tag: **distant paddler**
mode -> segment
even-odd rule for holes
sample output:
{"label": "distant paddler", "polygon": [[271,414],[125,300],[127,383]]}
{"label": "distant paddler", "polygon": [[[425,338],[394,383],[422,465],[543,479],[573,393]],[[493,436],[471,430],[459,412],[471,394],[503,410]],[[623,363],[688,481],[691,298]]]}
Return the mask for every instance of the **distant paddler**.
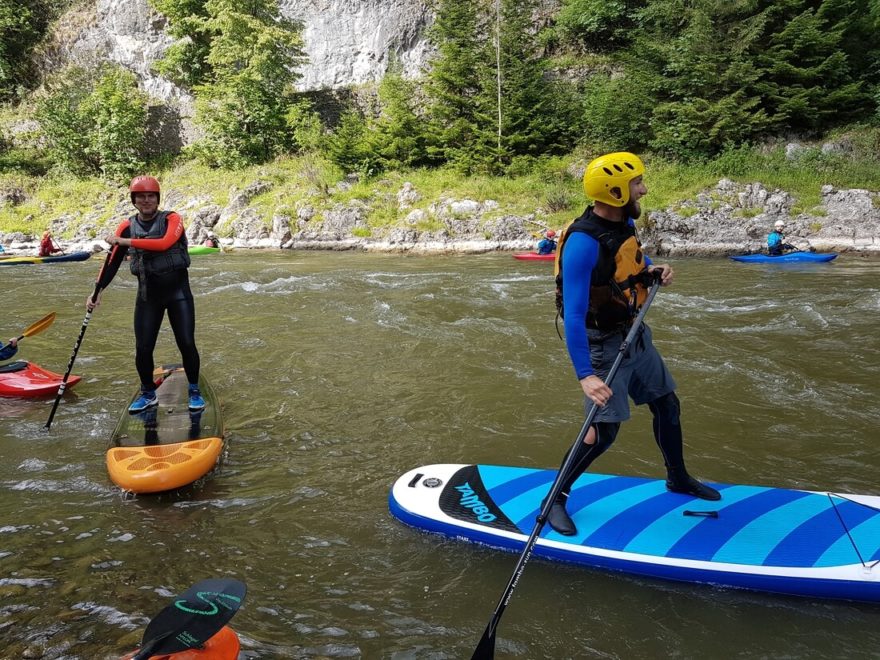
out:
{"label": "distant paddler", "polygon": [[114,234],[106,238],[113,251],[98,277],[97,298],[90,296],[86,303],[90,312],[100,304],[101,292],[110,284],[127,254],[131,251],[130,269],[139,282],[134,312],[134,325],[136,349],[135,362],[140,381],[141,395],[129,406],[129,412],[137,413],[157,404],[153,353],[164,315],[167,311],[189,385],[189,410],[201,410],[206,406],[198,387],[200,358],[195,342],[195,307],[188,276],[190,260],[186,235],[181,217],[175,211],[159,210],[160,194],[159,182],[151,176],[136,176],[129,186],[131,200],[138,212],[119,224]]}

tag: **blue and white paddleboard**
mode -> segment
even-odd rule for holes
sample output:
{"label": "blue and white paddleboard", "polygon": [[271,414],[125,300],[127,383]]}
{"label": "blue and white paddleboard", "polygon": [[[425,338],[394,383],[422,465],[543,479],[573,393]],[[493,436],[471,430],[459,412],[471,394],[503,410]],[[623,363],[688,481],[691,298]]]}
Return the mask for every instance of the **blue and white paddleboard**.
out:
{"label": "blue and white paddleboard", "polygon": [[[880,496],[852,495],[741,485],[711,484],[721,492],[721,501],[711,502],[667,491],[663,480],[586,473],[575,482],[567,507],[577,527],[577,536],[561,536],[546,524],[534,547],[534,555],[647,576],[812,597],[880,602]],[[533,529],[541,502],[549,490],[557,471],[503,466],[444,464],[419,467],[398,478],[389,495],[390,512],[402,521],[417,528],[512,551],[521,551]]]}

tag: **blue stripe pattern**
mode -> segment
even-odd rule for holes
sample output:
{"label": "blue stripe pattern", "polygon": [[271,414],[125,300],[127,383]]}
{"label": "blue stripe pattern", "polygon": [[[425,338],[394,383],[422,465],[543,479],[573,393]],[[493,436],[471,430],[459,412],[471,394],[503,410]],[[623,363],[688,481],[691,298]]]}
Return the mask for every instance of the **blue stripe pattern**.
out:
{"label": "blue stripe pattern", "polygon": [[[585,473],[575,484],[566,507],[579,530],[575,537],[561,536],[546,525],[542,537],[569,544],[663,557],[773,567],[830,567],[859,563],[859,552],[864,562],[880,560],[880,511],[837,497],[786,489],[714,484],[722,494],[722,501],[710,502],[667,491],[663,480]],[[489,497],[524,534],[531,533],[541,504],[555,478],[555,471],[480,465],[479,471]],[[717,517],[689,516],[684,511],[717,512]]]}

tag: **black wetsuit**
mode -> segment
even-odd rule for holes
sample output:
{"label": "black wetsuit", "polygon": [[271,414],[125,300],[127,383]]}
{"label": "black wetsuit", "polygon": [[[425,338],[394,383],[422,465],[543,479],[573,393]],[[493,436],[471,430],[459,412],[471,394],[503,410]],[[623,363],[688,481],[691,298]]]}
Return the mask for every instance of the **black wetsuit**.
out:
{"label": "black wetsuit", "polygon": [[[135,363],[142,386],[146,389],[154,388],[154,364],[153,353],[164,316],[167,312],[188,381],[194,384],[199,382],[200,358],[195,342],[195,308],[186,266],[179,260],[164,272],[156,273],[142,267],[138,278],[139,284],[134,313],[134,328],[136,347]],[[117,245],[109,262],[99,276],[98,283],[101,289],[106,288],[115,276],[130,248]],[[167,216],[167,229],[163,237],[178,229],[179,216],[172,213]],[[115,235],[126,238],[132,237],[130,219],[119,226]],[[173,244],[176,249],[186,251],[185,235],[181,234],[182,238]]]}

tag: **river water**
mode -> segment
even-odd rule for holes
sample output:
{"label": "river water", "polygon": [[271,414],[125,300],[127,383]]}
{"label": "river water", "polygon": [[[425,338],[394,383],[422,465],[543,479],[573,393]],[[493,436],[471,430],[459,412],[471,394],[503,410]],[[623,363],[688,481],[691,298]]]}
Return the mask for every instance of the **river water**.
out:
{"label": "river water", "polygon": [[[477,462],[556,468],[582,423],[581,397],[562,342],[555,336],[551,265],[514,261],[508,253],[458,256],[408,256],[357,253],[245,251],[195,258],[191,269],[203,370],[223,402],[229,452],[223,467],[197,487],[165,496],[127,497],[108,480],[103,458],[112,429],[136,387],[131,326],[135,279],[121,270],[92,319],[74,368],[84,379],[63,401],[49,434],[43,429],[52,401],[0,400],[0,658],[115,658],[136,645],[148,620],[192,584],[208,577],[236,577],[249,585],[247,600],[232,622],[242,641],[241,658],[470,658],[513,569],[518,556],[422,533],[400,523],[387,512],[388,489],[399,475],[422,464]],[[721,259],[673,259],[677,281],[659,294],[647,318],[679,384],[689,468],[707,480],[880,495],[877,429],[880,424],[880,262],[845,255],[830,264],[786,267],[739,264]],[[877,658],[880,654],[880,613],[876,606],[795,598],[638,578],[534,559],[528,566],[499,625],[498,658]],[[1,334],[11,337],[53,309],[59,316],[51,328],[22,342],[21,357],[63,373],[81,325],[99,261],[4,268]],[[660,478],[664,474],[646,411],[639,409],[595,471]],[[172,335],[164,327],[156,352],[157,363],[179,361]]]}

